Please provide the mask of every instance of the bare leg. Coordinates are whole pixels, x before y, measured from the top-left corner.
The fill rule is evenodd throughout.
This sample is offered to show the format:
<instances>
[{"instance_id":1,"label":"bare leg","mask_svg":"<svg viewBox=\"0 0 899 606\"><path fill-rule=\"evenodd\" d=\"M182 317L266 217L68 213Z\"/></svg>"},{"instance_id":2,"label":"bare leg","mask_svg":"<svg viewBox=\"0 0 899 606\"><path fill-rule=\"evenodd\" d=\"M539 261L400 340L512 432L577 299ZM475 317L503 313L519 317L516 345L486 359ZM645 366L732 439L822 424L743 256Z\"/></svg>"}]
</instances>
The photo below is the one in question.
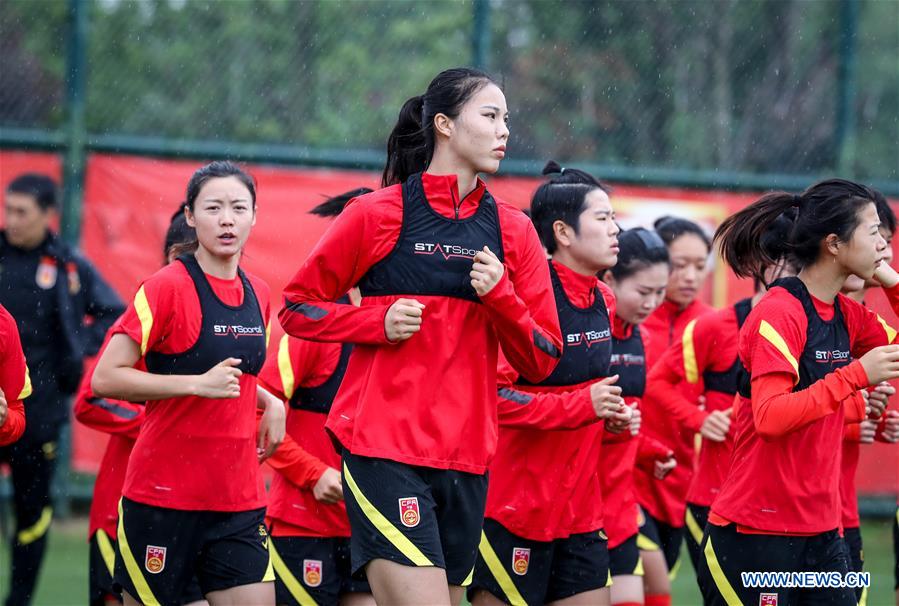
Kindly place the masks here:
<instances>
[{"instance_id":1,"label":"bare leg","mask_svg":"<svg viewBox=\"0 0 899 606\"><path fill-rule=\"evenodd\" d=\"M498 598L489 592L482 590L478 590L474 595L471 604L474 606L504 606L506 602Z\"/></svg>"},{"instance_id":2,"label":"bare leg","mask_svg":"<svg viewBox=\"0 0 899 606\"><path fill-rule=\"evenodd\" d=\"M644 576L643 580L645 595L670 595L671 591L670 581L668 575L668 570L664 555L661 550L649 551L640 550L640 554L643 562L644 570Z\"/></svg>"},{"instance_id":3,"label":"bare leg","mask_svg":"<svg viewBox=\"0 0 899 606\"><path fill-rule=\"evenodd\" d=\"M275 606L275 589L274 582L262 582L234 587L224 590L210 592L206 597L211 606Z\"/></svg>"},{"instance_id":4,"label":"bare leg","mask_svg":"<svg viewBox=\"0 0 899 606\"><path fill-rule=\"evenodd\" d=\"M610 591L608 587L603 588L584 592L559 600L547 603L556 606L610 606Z\"/></svg>"},{"instance_id":5,"label":"bare leg","mask_svg":"<svg viewBox=\"0 0 899 606\"><path fill-rule=\"evenodd\" d=\"M455 585L448 585L449 590L451 603L452 606L458 606L461 604L462 600L465 595L465 588L461 586Z\"/></svg>"},{"instance_id":6,"label":"bare leg","mask_svg":"<svg viewBox=\"0 0 899 606\"><path fill-rule=\"evenodd\" d=\"M347 593L340 596L340 606L377 606L373 595L369 593L364 593L358 592L356 593Z\"/></svg>"},{"instance_id":7,"label":"bare leg","mask_svg":"<svg viewBox=\"0 0 899 606\"><path fill-rule=\"evenodd\" d=\"M366 575L377 604L396 606L419 606L423 604L438 606L451 606L450 597L445 571L441 568L407 566L383 559L374 559L366 565Z\"/></svg>"},{"instance_id":8,"label":"bare leg","mask_svg":"<svg viewBox=\"0 0 899 606\"><path fill-rule=\"evenodd\" d=\"M611 604L616 604L624 602L637 603L644 603L644 597L643 580L640 576L634 575L619 575L613 577L613 584L611 587Z\"/></svg>"},{"instance_id":9,"label":"bare leg","mask_svg":"<svg viewBox=\"0 0 899 606\"><path fill-rule=\"evenodd\" d=\"M124 606L140 606L140 602L129 594L128 592L123 590L123 602Z\"/></svg>"}]
</instances>

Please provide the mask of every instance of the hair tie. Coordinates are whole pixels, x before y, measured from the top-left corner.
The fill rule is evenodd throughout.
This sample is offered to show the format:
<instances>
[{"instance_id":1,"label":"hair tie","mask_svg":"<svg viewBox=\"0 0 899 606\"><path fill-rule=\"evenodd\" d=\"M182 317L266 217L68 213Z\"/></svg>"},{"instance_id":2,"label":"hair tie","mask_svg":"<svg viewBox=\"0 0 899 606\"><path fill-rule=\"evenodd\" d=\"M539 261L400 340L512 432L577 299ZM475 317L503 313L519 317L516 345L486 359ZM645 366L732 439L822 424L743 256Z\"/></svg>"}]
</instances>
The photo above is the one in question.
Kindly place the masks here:
<instances>
[{"instance_id":1,"label":"hair tie","mask_svg":"<svg viewBox=\"0 0 899 606\"><path fill-rule=\"evenodd\" d=\"M792 197L792 207L796 208L798 210L800 206L802 200L802 196L797 194L793 194Z\"/></svg>"}]
</instances>

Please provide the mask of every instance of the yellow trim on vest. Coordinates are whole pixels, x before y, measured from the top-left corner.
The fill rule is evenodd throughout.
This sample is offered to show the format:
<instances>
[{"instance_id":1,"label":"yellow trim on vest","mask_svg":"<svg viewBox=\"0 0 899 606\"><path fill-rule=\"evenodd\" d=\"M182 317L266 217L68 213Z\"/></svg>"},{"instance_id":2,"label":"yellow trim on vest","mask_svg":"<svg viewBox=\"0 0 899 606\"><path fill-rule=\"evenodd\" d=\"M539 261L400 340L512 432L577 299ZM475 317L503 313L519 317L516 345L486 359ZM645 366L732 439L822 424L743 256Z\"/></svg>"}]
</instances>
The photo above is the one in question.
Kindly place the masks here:
<instances>
[{"instance_id":1,"label":"yellow trim on vest","mask_svg":"<svg viewBox=\"0 0 899 606\"><path fill-rule=\"evenodd\" d=\"M479 547L479 551L490 571L500 586L509 602L510 606L527 606L526 602L515 585L508 572L504 568L486 536L486 534L482 531Z\"/></svg>"},{"instance_id":2,"label":"yellow trim on vest","mask_svg":"<svg viewBox=\"0 0 899 606\"><path fill-rule=\"evenodd\" d=\"M114 575L115 549L109 536L104 530L99 529L95 534L99 550L102 558L112 578Z\"/></svg>"},{"instance_id":3,"label":"yellow trim on vest","mask_svg":"<svg viewBox=\"0 0 899 606\"><path fill-rule=\"evenodd\" d=\"M710 536L704 549L705 557L717 589L728 606L744 606L731 585L719 563L713 548L711 537Z\"/></svg>"},{"instance_id":4,"label":"yellow trim on vest","mask_svg":"<svg viewBox=\"0 0 899 606\"><path fill-rule=\"evenodd\" d=\"M289 400L293 395L295 387L295 377L289 355L289 336L286 334L280 339L277 357L279 372L282 384L282 389L285 399Z\"/></svg>"},{"instance_id":5,"label":"yellow trim on vest","mask_svg":"<svg viewBox=\"0 0 899 606\"><path fill-rule=\"evenodd\" d=\"M140 353L142 357L146 354L154 319L145 291L143 284L137 292L134 299L134 307L141 325L141 336Z\"/></svg>"},{"instance_id":6,"label":"yellow trim on vest","mask_svg":"<svg viewBox=\"0 0 899 606\"><path fill-rule=\"evenodd\" d=\"M435 566L432 562L373 505L360 490L346 464L343 465L344 477L353 496L365 515L378 531L389 541L406 557L416 566Z\"/></svg>"},{"instance_id":7,"label":"yellow trim on vest","mask_svg":"<svg viewBox=\"0 0 899 606\"><path fill-rule=\"evenodd\" d=\"M27 545L36 541L43 537L48 530L52 519L52 507L46 505L42 510L39 519L31 526L20 531L17 535L17 541L19 545Z\"/></svg>"},{"instance_id":8,"label":"yellow trim on vest","mask_svg":"<svg viewBox=\"0 0 899 606\"><path fill-rule=\"evenodd\" d=\"M124 564L129 577L137 590L139 596L134 596L145 606L161 606L159 601L154 596L132 552L128 542L124 527L124 519L121 499L118 506L119 520L117 532L119 547L119 551L123 559Z\"/></svg>"},{"instance_id":9,"label":"yellow trim on vest","mask_svg":"<svg viewBox=\"0 0 899 606\"><path fill-rule=\"evenodd\" d=\"M21 401L25 399L31 395L33 391L32 383L30 377L30 373L29 369L26 364L25 369L25 374L23 387L21 392L16 399Z\"/></svg>"},{"instance_id":10,"label":"yellow trim on vest","mask_svg":"<svg viewBox=\"0 0 899 606\"><path fill-rule=\"evenodd\" d=\"M688 323L684 331L682 338L682 349L685 377L687 382L693 384L698 383L699 376L694 344L694 330L696 323L696 318Z\"/></svg>"},{"instance_id":11,"label":"yellow trim on vest","mask_svg":"<svg viewBox=\"0 0 899 606\"><path fill-rule=\"evenodd\" d=\"M659 545L646 536L640 533L637 538L637 545L639 550L646 551L659 551L660 549Z\"/></svg>"},{"instance_id":12,"label":"yellow trim on vest","mask_svg":"<svg viewBox=\"0 0 899 606\"><path fill-rule=\"evenodd\" d=\"M888 339L891 344L896 337L897 331L887 324L885 320L878 314L877 319L880 323L884 329Z\"/></svg>"},{"instance_id":13,"label":"yellow trim on vest","mask_svg":"<svg viewBox=\"0 0 899 606\"><path fill-rule=\"evenodd\" d=\"M279 580L283 583L290 593L293 598L302 606L318 606L314 599L301 584L278 553L273 542L270 538L269 542L270 560L273 564L275 572Z\"/></svg>"},{"instance_id":14,"label":"yellow trim on vest","mask_svg":"<svg viewBox=\"0 0 899 606\"><path fill-rule=\"evenodd\" d=\"M686 525L691 535L697 546L701 545L703 534L703 530L699 525L698 521L693 514L691 510L687 506L685 516Z\"/></svg>"},{"instance_id":15,"label":"yellow trim on vest","mask_svg":"<svg viewBox=\"0 0 899 606\"><path fill-rule=\"evenodd\" d=\"M799 366L797 360L790 351L785 341L772 325L765 320L762 320L759 327L759 334L775 347L784 357L791 366L796 374L796 382L798 382L799 372Z\"/></svg>"},{"instance_id":16,"label":"yellow trim on vest","mask_svg":"<svg viewBox=\"0 0 899 606\"><path fill-rule=\"evenodd\" d=\"M266 348L268 348L270 342L271 332L271 322L269 321L265 326L265 340Z\"/></svg>"}]
</instances>

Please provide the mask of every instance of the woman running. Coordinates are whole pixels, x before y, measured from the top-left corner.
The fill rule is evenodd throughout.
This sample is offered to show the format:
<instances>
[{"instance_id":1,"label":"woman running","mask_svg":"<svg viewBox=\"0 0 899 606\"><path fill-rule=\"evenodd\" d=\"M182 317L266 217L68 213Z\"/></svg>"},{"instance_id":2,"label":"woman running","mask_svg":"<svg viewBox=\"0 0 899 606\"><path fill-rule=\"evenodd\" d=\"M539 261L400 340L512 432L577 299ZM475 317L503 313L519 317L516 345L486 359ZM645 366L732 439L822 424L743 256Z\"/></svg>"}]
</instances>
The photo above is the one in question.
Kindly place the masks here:
<instances>
[{"instance_id":1,"label":"woman running","mask_svg":"<svg viewBox=\"0 0 899 606\"><path fill-rule=\"evenodd\" d=\"M424 94L407 100L387 144L388 158L382 181L384 188L353 201L324 235L285 290L286 304L278 316L287 333L300 338L356 344L325 426L343 448L343 483L351 529L351 552L353 572L364 569L377 602L387 604L458 604L472 575L478 546L487 488L486 469L497 441L496 376L497 353L499 345L514 368L533 383L543 380L558 363L562 344L546 259L533 225L519 209L495 199L477 174L497 172L509 137L505 97L499 87L483 72L458 67L438 74ZM361 308L336 301L357 284L363 297Z\"/></svg>"},{"instance_id":2,"label":"woman running","mask_svg":"<svg viewBox=\"0 0 899 606\"><path fill-rule=\"evenodd\" d=\"M267 462L279 472L272 479L266 516L271 539L271 549L276 580L277 603L281 605L304 606L308 604L354 606L374 605L367 581L352 576L349 549L350 526L343 500L339 456L325 431L325 421L346 370L353 346L349 344L315 342L284 335L279 344L277 357L270 357L259 376L260 384L277 397L288 402L287 431L295 446L287 439ZM334 197L315 207L311 212L321 217L334 217L340 214L349 200L373 190L362 188ZM353 288L348 296L355 305L359 303L358 290Z\"/></svg>"},{"instance_id":3,"label":"woman running","mask_svg":"<svg viewBox=\"0 0 899 606\"><path fill-rule=\"evenodd\" d=\"M269 455L283 437L283 404L255 384L265 359L269 294L266 284L239 269L240 256L256 218L255 181L230 162L214 162L197 170L188 182L185 213L188 224L196 229L197 243L194 254L185 254L143 282L96 366L91 386L96 396L148 402L143 423L128 464L119 514L115 583L122 586L125 604L177 604L193 573L210 604L274 604L274 585L264 520L265 491L258 470L260 456ZM265 408L263 423L257 433L256 408ZM143 358L147 371L133 367Z\"/></svg>"},{"instance_id":4,"label":"woman running","mask_svg":"<svg viewBox=\"0 0 899 606\"><path fill-rule=\"evenodd\" d=\"M730 469L713 504L703 540L699 580L707 604L856 604L853 587L840 587L849 568L840 535L839 451L845 420L865 418L867 410L859 390L899 376L899 346L890 345L897 333L874 313L838 293L851 273L867 279L877 275L894 309L899 309L899 275L883 262L886 247L871 190L853 182L835 179L819 182L798 195L770 193L726 220L715 233L725 260L739 276L763 279L762 270L777 261L762 237L781 216L793 222L787 245L799 275L775 281L747 318L740 332L739 356L744 370L733 414L735 437ZM815 588L784 587L774 579L754 583L741 574L752 572L825 573L831 581Z\"/></svg>"},{"instance_id":5,"label":"woman running","mask_svg":"<svg viewBox=\"0 0 899 606\"><path fill-rule=\"evenodd\" d=\"M694 434L671 423L662 405L669 394L646 390L643 406L643 429L647 435L673 448L677 465L662 482L650 471L638 467L635 477L638 500L641 507L641 527L638 539L645 570L644 580L647 606L664 606L670 603L670 579L677 571L684 531L685 499L692 475L695 456ZM687 324L701 315L711 312L712 308L697 298L705 279L711 246L709 238L700 226L690 221L675 217L662 217L655 222L655 229L667 245L672 268L664 302L646 321L642 328L653 337L650 362L660 359L666 349L681 340ZM698 389L685 387L685 396L696 401L699 395Z\"/></svg>"},{"instance_id":6,"label":"woman running","mask_svg":"<svg viewBox=\"0 0 899 606\"><path fill-rule=\"evenodd\" d=\"M612 326L612 359L610 373L619 377L617 382L625 402L634 409L638 421L646 378L647 357L652 351L648 335L640 326L663 301L670 270L667 248L659 236L652 231L635 227L619 234L619 252L617 264L603 275L603 280L615 294L616 308ZM634 466L639 465L663 478L674 466L673 450L641 433L638 425L632 424L630 431L617 433L603 432L601 485L605 515L605 529L609 541L610 571L612 576L611 603L620 606L631 606L644 603L643 569L637 544L638 524L638 508L634 487Z\"/></svg>"},{"instance_id":7,"label":"woman running","mask_svg":"<svg viewBox=\"0 0 899 606\"><path fill-rule=\"evenodd\" d=\"M122 602L121 593L113 586L114 567L117 545L118 503L121 497L128 461L144 417L145 405L124 401L96 397L90 388L96 362L85 370L74 404L74 415L79 422L97 431L110 435L95 481L89 516L89 603L93 606ZM182 204L172 217L164 239L163 256L164 265L173 262L177 255L177 248L196 240L195 230L187 225ZM203 596L194 577L181 598L182 605L203 601ZM119 326L115 324L110 329L100 350L100 356Z\"/></svg>"},{"instance_id":8,"label":"woman running","mask_svg":"<svg viewBox=\"0 0 899 606\"><path fill-rule=\"evenodd\" d=\"M0 446L6 446L18 440L24 431L26 421L23 400L31 394L31 384L16 322L7 309L0 304Z\"/></svg>"},{"instance_id":9,"label":"woman running","mask_svg":"<svg viewBox=\"0 0 899 606\"><path fill-rule=\"evenodd\" d=\"M606 187L594 177L578 169L563 169L551 161L543 171L550 178L535 191L530 209L534 224L550 257L549 270L565 343L560 363L548 378L534 383L502 363L499 370L500 432L496 457L491 464L486 516L471 593L474 606L497 604L609 604L608 554L603 526L602 498L598 480L602 425L595 422L600 419L626 424L630 417L608 368L611 360L611 321L615 301L610 289L597 279L597 274L616 264L619 232Z\"/></svg>"}]
</instances>

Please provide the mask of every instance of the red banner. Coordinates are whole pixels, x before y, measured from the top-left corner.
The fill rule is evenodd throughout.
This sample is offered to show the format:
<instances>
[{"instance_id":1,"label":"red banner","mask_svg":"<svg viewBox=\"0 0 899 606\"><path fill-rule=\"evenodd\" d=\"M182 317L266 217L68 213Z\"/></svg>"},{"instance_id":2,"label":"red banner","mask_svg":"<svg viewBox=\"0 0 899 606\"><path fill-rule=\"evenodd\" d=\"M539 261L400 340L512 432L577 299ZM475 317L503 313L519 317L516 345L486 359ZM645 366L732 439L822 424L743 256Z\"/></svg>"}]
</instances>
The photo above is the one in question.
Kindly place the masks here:
<instances>
[{"instance_id":1,"label":"red banner","mask_svg":"<svg viewBox=\"0 0 899 606\"><path fill-rule=\"evenodd\" d=\"M187 181L200 162L95 154L88 159L81 243L86 254L127 301L142 280L162 265L162 242L171 216L184 198ZM282 289L330 223L307 212L328 196L362 186L377 187L379 174L344 170L286 168L254 165L246 168L257 179L258 217L241 265L267 281L272 291L272 310L280 310ZM623 185L615 185L611 200L623 227L650 226L658 216L677 215L697 221L711 232L722 219L755 199L757 195ZM858 480L860 493L882 493L895 491L898 448L881 444L863 448ZM736 279L720 261L713 264L703 297L720 308L752 293L751 281ZM58 178L61 170L57 156L0 151L0 182L4 187L11 177L23 171L45 171ZM490 179L490 189L499 198L522 207L527 207L540 178L496 177ZM76 423L74 466L80 470L95 470L106 441ZM871 296L869 304L889 321L897 320L879 291ZM274 321L272 345L280 338L280 327Z\"/></svg>"}]
</instances>

